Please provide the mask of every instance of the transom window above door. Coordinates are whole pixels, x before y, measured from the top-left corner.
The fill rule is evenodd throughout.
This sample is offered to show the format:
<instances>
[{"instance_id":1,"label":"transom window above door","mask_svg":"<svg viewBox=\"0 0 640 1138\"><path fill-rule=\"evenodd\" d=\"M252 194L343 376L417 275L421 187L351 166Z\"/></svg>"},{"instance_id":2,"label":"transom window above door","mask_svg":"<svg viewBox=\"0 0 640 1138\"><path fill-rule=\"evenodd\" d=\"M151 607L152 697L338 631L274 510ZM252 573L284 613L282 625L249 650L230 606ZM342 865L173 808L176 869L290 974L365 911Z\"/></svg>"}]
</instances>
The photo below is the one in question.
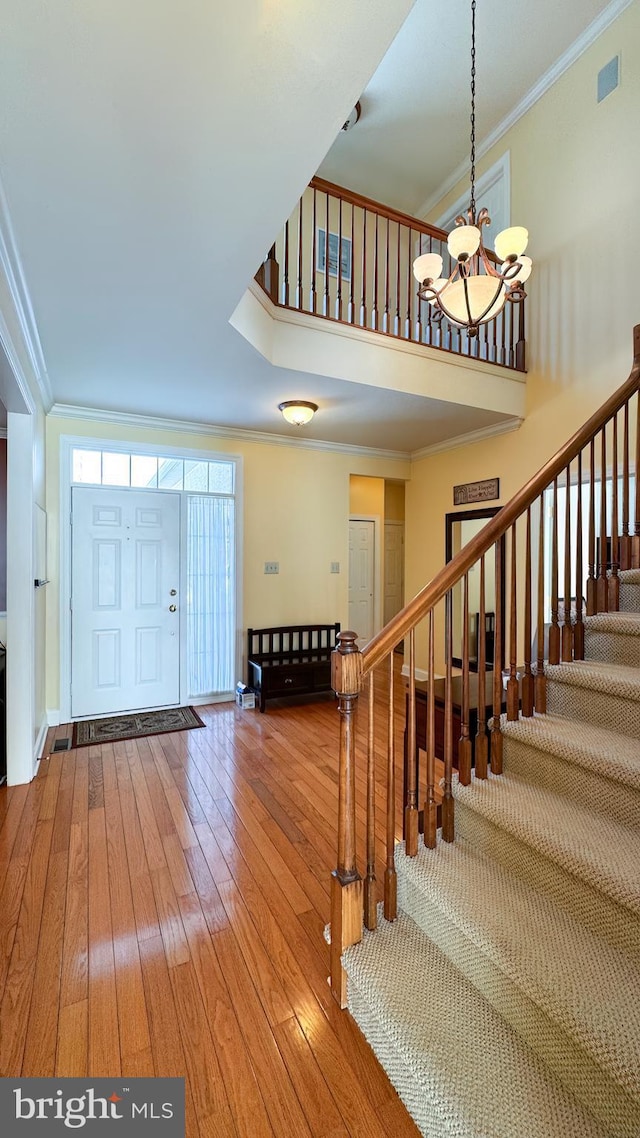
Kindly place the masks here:
<instances>
[{"instance_id":1,"label":"transom window above door","mask_svg":"<svg viewBox=\"0 0 640 1138\"><path fill-rule=\"evenodd\" d=\"M75 448L72 448L72 483L139 488L151 488L221 494L234 494L235 463L221 460L211 461L104 450Z\"/></svg>"}]
</instances>

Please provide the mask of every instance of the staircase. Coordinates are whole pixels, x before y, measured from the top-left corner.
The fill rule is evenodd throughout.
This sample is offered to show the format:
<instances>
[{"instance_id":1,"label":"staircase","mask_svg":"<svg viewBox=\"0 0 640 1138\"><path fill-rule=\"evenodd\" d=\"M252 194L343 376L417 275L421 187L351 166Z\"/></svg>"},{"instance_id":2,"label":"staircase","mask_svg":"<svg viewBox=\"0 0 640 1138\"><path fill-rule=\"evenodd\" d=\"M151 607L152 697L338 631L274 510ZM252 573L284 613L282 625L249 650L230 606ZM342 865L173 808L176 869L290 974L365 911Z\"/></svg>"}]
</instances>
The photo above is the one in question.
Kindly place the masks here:
<instances>
[{"instance_id":1,"label":"staircase","mask_svg":"<svg viewBox=\"0 0 640 1138\"><path fill-rule=\"evenodd\" d=\"M422 846L414 859L396 850L399 916L345 951L343 961L348 977L348 1006L423 1134L431 1138L590 1136L637 1138L640 1133L640 584L640 570L622 572L621 613L586 618L585 662L547 666L549 715L503 723L505 775L454 786L457 842L430 850Z\"/></svg>"},{"instance_id":2,"label":"staircase","mask_svg":"<svg viewBox=\"0 0 640 1138\"><path fill-rule=\"evenodd\" d=\"M411 816L419 788L410 770L403 796L406 842L393 842L385 873L385 906L373 913L365 891L365 929L361 937L350 934L345 892L358 886L345 880L333 896L332 928L342 936L345 1002L425 1138L638 1138L640 1134L640 568L619 569L615 562L618 538L617 504L603 500L600 533L615 531L613 559L586 593L614 610L577 614L548 638L550 659L526 668L537 694L535 714L514 664L519 647L515 579L510 582L510 684L507 714L493 717L492 751L497 772L477 769L452 772L449 753L445 761L444 797L450 777L450 817L431 843L425 802L425 840L418 840ZM525 590L525 632L531 635L531 588ZM594 476L591 472L591 551L595 546ZM367 843L367 885L371 885L373 844ZM387 835L393 840L392 813L388 813ZM529 554L530 519L527 505L527 549ZM554 621L560 606L554 588ZM515 524L511 547L515 567Z\"/></svg>"}]
</instances>

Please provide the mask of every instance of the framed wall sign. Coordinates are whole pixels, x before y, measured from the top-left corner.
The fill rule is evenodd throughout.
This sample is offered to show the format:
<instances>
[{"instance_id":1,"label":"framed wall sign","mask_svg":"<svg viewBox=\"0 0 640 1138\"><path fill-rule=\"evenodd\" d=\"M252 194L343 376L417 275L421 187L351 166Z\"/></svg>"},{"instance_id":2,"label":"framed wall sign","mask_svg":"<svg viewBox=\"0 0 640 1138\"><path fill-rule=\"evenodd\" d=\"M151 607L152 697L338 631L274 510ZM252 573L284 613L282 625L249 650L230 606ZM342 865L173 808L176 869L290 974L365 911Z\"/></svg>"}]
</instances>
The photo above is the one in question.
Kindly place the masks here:
<instances>
[{"instance_id":1,"label":"framed wall sign","mask_svg":"<svg viewBox=\"0 0 640 1138\"><path fill-rule=\"evenodd\" d=\"M341 257L341 281L350 281L352 269L352 244L350 239L343 236L340 243L339 234L329 231L329 261L328 270L329 276L338 277L338 252L340 247ZM316 247L317 251L316 258L316 270L325 274L326 264L326 230L318 227Z\"/></svg>"},{"instance_id":2,"label":"framed wall sign","mask_svg":"<svg viewBox=\"0 0 640 1138\"><path fill-rule=\"evenodd\" d=\"M453 502L454 506L490 501L500 498L499 479L497 477L480 481L454 486L453 491Z\"/></svg>"}]
</instances>

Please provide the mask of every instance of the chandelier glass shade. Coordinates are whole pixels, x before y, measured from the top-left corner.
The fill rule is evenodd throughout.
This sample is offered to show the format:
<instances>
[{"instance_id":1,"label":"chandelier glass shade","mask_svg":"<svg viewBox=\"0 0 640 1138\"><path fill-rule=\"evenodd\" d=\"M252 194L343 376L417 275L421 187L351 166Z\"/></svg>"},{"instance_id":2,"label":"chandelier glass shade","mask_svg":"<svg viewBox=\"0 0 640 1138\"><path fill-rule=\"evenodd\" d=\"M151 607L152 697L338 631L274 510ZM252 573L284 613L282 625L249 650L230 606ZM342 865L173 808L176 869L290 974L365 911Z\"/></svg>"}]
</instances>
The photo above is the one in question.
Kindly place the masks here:
<instances>
[{"instance_id":1,"label":"chandelier glass shade","mask_svg":"<svg viewBox=\"0 0 640 1138\"><path fill-rule=\"evenodd\" d=\"M471 170L470 205L466 215L459 215L455 220L456 228L448 235L447 246L453 266L449 276L443 276L443 257L433 251L418 256L413 263L413 272L419 286L418 295L435 309L434 315L447 318L452 324L465 328L470 336L477 335L479 326L496 318L508 302L521 302L526 294L523 287L531 272L533 262L524 254L528 241L528 231L522 226L512 226L500 232L494 242L495 256L490 255L484 247L482 229L492 222L486 209L482 207L476 217L475 186L475 22L476 0L472 0L471 95Z\"/></svg>"}]
</instances>

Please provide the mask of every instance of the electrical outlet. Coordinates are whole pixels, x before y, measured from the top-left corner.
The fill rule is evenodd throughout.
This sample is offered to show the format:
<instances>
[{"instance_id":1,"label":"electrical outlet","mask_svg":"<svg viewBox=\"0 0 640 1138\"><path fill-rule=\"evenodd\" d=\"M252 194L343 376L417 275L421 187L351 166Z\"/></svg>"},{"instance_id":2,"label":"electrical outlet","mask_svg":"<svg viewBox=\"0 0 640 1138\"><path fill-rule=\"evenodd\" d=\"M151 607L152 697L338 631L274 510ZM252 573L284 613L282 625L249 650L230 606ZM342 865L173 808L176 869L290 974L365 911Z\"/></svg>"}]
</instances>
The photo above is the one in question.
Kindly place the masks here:
<instances>
[{"instance_id":1,"label":"electrical outlet","mask_svg":"<svg viewBox=\"0 0 640 1138\"><path fill-rule=\"evenodd\" d=\"M264 573L271 575L279 573L279 563L274 561L268 561L264 563Z\"/></svg>"},{"instance_id":2,"label":"electrical outlet","mask_svg":"<svg viewBox=\"0 0 640 1138\"><path fill-rule=\"evenodd\" d=\"M331 574L340 574L340 563L336 561L331 562Z\"/></svg>"}]
</instances>

